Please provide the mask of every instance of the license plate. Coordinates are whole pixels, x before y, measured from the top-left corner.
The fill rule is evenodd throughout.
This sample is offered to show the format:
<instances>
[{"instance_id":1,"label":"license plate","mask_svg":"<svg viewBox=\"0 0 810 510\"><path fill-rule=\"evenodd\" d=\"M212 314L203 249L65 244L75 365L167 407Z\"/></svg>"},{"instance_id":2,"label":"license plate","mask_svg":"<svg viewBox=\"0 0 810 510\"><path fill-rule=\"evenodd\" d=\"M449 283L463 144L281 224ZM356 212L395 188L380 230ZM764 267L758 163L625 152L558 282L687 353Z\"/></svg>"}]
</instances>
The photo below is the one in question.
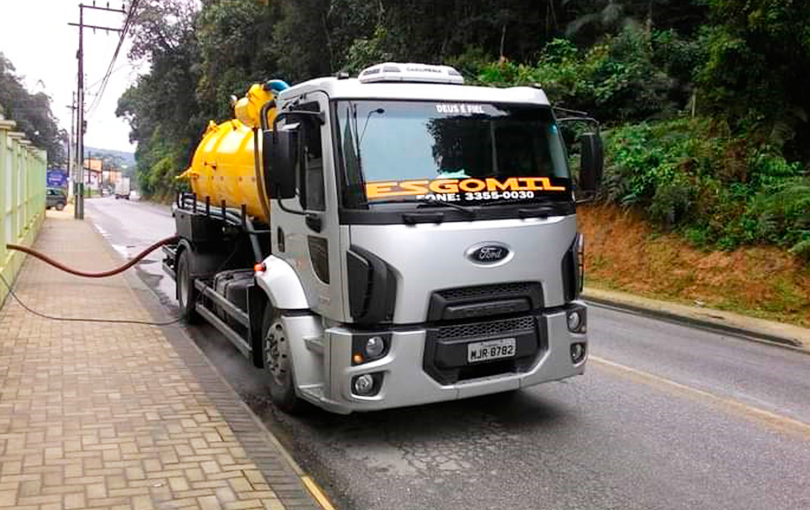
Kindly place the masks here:
<instances>
[{"instance_id":1,"label":"license plate","mask_svg":"<svg viewBox=\"0 0 810 510\"><path fill-rule=\"evenodd\" d=\"M468 344L468 363L473 363L511 357L515 357L516 342L515 338L500 339L478 342Z\"/></svg>"}]
</instances>

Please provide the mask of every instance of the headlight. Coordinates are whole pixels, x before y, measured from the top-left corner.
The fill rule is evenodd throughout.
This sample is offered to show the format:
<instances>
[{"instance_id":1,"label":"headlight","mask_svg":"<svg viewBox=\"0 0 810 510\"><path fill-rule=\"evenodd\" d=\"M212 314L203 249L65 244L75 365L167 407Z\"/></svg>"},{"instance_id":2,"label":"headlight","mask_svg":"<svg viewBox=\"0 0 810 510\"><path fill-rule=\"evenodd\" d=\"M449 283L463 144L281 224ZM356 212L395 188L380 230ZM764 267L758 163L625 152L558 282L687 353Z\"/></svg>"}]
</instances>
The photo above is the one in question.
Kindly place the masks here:
<instances>
[{"instance_id":1,"label":"headlight","mask_svg":"<svg viewBox=\"0 0 810 510\"><path fill-rule=\"evenodd\" d=\"M569 312L567 319L568 324L568 328L570 331L575 332L579 330L582 324L582 317L581 313L577 310L572 310L574 311Z\"/></svg>"},{"instance_id":2,"label":"headlight","mask_svg":"<svg viewBox=\"0 0 810 510\"><path fill-rule=\"evenodd\" d=\"M566 316L567 328L571 333L580 334L585 334L587 330L587 308L579 304L572 305L567 311Z\"/></svg>"},{"instance_id":3,"label":"headlight","mask_svg":"<svg viewBox=\"0 0 810 510\"><path fill-rule=\"evenodd\" d=\"M366 356L370 359L374 359L380 357L383 353L385 349L385 343L383 339L379 336L375 336L368 339L366 343L364 348Z\"/></svg>"},{"instance_id":4,"label":"headlight","mask_svg":"<svg viewBox=\"0 0 810 510\"><path fill-rule=\"evenodd\" d=\"M351 359L354 366L382 359L389 352L391 341L391 333L356 333L352 339L352 354Z\"/></svg>"}]
</instances>

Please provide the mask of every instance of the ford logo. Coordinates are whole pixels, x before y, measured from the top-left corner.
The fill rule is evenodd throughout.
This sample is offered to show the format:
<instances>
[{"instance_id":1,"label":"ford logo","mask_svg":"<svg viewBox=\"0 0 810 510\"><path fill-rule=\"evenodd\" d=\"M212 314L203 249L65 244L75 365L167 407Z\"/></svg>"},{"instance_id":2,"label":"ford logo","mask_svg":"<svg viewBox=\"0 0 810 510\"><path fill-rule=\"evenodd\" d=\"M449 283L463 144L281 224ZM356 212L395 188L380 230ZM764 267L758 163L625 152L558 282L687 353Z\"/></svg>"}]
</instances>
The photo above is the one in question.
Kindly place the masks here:
<instances>
[{"instance_id":1,"label":"ford logo","mask_svg":"<svg viewBox=\"0 0 810 510\"><path fill-rule=\"evenodd\" d=\"M474 246L467 250L467 258L476 264L493 265L498 263L505 262L510 258L511 252L506 246L500 244L488 243L486 244Z\"/></svg>"}]
</instances>

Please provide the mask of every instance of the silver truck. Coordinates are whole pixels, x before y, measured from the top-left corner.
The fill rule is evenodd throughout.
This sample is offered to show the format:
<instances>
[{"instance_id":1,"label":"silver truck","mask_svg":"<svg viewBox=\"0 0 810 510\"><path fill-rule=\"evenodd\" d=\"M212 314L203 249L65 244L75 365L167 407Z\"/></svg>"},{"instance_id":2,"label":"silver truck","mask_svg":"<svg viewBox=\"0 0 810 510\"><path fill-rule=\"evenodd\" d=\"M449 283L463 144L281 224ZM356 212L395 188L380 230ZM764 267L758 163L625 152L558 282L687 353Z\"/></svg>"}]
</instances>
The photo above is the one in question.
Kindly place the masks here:
<instances>
[{"instance_id":1,"label":"silver truck","mask_svg":"<svg viewBox=\"0 0 810 510\"><path fill-rule=\"evenodd\" d=\"M304 401L336 413L379 410L505 392L583 374L588 356L587 308L579 298L583 280L583 238L577 231L576 204L594 193L602 174L602 147L598 131L586 116L567 113L559 117L539 87L492 88L464 85L461 74L446 66L388 63L366 68L356 79L344 75L312 80L277 92L273 105L277 114L256 133L256 177L270 220L262 222L241 209L181 193L174 210L180 242L165 249L164 269L176 278L180 311L187 320L205 319L219 329L247 358L268 370L273 403L292 412ZM559 125L568 120L585 123L576 140L581 164L573 176Z\"/></svg>"}]
</instances>

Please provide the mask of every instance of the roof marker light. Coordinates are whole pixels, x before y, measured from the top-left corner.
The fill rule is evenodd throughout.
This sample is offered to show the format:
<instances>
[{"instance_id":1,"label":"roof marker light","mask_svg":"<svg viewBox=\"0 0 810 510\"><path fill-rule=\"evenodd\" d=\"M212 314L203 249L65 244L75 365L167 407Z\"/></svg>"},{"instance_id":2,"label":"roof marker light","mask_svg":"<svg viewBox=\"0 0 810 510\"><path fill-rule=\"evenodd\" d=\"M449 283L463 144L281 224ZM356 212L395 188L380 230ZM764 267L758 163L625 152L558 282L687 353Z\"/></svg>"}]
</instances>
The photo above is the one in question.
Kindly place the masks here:
<instances>
[{"instance_id":1,"label":"roof marker light","mask_svg":"<svg viewBox=\"0 0 810 510\"><path fill-rule=\"evenodd\" d=\"M387 62L366 68L359 74L359 82L364 83L393 82L411 82L457 84L463 84L464 80L461 74L455 69L449 66L412 63L397 63Z\"/></svg>"}]
</instances>

